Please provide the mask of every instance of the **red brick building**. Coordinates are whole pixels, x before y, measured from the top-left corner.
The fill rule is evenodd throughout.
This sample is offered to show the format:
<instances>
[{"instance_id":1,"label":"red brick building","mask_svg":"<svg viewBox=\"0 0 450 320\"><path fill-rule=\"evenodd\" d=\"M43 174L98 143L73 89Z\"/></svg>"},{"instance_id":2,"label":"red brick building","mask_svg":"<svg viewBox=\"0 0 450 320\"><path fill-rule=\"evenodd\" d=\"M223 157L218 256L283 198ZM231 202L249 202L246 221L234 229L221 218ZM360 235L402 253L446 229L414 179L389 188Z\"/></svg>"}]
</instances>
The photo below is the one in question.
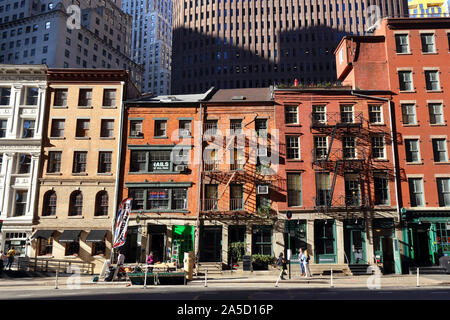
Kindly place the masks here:
<instances>
[{"instance_id":1,"label":"red brick building","mask_svg":"<svg viewBox=\"0 0 450 320\"><path fill-rule=\"evenodd\" d=\"M395 262L400 259L391 246L397 239L394 226L398 221L394 164L388 101L391 97L391 92L378 90L367 91L353 90L349 87L303 88L276 89L274 93L277 127L280 131L280 169L278 174L285 178L285 186L278 204L279 216L285 223L285 230L291 234L290 239L285 235L285 246L297 253L299 248L308 249L316 268L331 267L348 271L347 264L361 268L366 268L374 262L374 257L384 262L385 272L395 272ZM285 215L292 212L292 219L288 222ZM392 250L386 249L390 245Z\"/></svg>"},{"instance_id":2,"label":"red brick building","mask_svg":"<svg viewBox=\"0 0 450 320\"><path fill-rule=\"evenodd\" d=\"M448 159L448 147L449 131L447 123L448 114L445 106L449 99L450 67L448 60L450 56L450 18L384 19L372 37L347 37L342 40L335 52L338 77L343 83L362 90L390 90L395 93L392 98L392 119L395 130L398 162L399 208L401 215L403 234L403 245L400 249L403 259L404 273L410 267L433 265L439 263L439 258L450 253L450 209L450 163Z\"/></svg>"}]
</instances>

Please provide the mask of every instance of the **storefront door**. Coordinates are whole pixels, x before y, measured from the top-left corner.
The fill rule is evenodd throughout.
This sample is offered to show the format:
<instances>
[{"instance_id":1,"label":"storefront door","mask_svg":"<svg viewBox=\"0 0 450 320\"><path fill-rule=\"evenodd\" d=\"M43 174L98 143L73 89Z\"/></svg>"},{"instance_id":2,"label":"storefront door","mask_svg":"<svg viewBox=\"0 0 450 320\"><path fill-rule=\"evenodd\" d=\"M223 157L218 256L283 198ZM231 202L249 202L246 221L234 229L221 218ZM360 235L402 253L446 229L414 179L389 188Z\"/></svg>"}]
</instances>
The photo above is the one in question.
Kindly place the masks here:
<instances>
[{"instance_id":1,"label":"storefront door","mask_svg":"<svg viewBox=\"0 0 450 320\"><path fill-rule=\"evenodd\" d=\"M350 245L351 243L350 252L350 263L353 264L365 264L367 263L366 259L365 244L365 232L364 232L360 230L351 230L350 233Z\"/></svg>"},{"instance_id":2,"label":"storefront door","mask_svg":"<svg viewBox=\"0 0 450 320\"><path fill-rule=\"evenodd\" d=\"M200 233L200 262L221 262L222 244L222 226L202 226Z\"/></svg>"},{"instance_id":3,"label":"storefront door","mask_svg":"<svg viewBox=\"0 0 450 320\"><path fill-rule=\"evenodd\" d=\"M335 220L315 220L314 225L315 247L316 258L315 261L317 263L337 263L336 246L336 237Z\"/></svg>"}]
</instances>

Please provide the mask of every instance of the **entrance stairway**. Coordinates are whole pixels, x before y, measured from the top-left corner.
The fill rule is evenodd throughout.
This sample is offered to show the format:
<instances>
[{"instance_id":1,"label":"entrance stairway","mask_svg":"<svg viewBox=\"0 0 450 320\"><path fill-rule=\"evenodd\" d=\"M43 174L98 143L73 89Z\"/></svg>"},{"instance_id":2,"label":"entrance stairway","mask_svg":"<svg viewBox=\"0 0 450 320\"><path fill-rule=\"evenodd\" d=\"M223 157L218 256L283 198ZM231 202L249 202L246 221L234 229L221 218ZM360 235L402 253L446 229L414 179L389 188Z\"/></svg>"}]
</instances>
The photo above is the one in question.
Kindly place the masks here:
<instances>
[{"instance_id":1,"label":"entrance stairway","mask_svg":"<svg viewBox=\"0 0 450 320\"><path fill-rule=\"evenodd\" d=\"M199 262L198 265L198 275L204 275L207 268L208 276L221 275L222 273L222 263L220 262Z\"/></svg>"},{"instance_id":2,"label":"entrance stairway","mask_svg":"<svg viewBox=\"0 0 450 320\"><path fill-rule=\"evenodd\" d=\"M428 266L426 267L419 267L419 274L446 274L447 272L446 268L439 266ZM417 274L417 267L410 267L409 269L409 273L412 274Z\"/></svg>"},{"instance_id":3,"label":"entrance stairway","mask_svg":"<svg viewBox=\"0 0 450 320\"><path fill-rule=\"evenodd\" d=\"M351 272L353 276L360 275L365 275L372 274L367 272L368 268L369 268L369 264L352 264L348 265Z\"/></svg>"},{"instance_id":4,"label":"entrance stairway","mask_svg":"<svg viewBox=\"0 0 450 320\"><path fill-rule=\"evenodd\" d=\"M352 275L352 273L347 264L310 264L310 268L312 275L329 275L331 274L331 270L333 270L333 275L339 274L348 275L348 276ZM291 267L293 272L301 273L301 269L299 264L292 264Z\"/></svg>"}]
</instances>

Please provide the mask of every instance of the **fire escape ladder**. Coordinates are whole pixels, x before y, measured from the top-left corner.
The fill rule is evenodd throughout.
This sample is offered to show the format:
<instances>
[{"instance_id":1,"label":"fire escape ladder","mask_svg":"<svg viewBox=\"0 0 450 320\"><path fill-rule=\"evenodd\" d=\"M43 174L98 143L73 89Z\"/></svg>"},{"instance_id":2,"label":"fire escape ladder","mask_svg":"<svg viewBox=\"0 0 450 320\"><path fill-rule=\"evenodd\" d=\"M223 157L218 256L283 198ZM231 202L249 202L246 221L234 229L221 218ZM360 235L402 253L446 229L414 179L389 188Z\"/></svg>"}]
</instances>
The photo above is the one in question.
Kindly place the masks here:
<instances>
[{"instance_id":1,"label":"fire escape ladder","mask_svg":"<svg viewBox=\"0 0 450 320\"><path fill-rule=\"evenodd\" d=\"M341 160L337 160L335 164L334 173L331 187L329 200L328 201L328 206L331 206L334 192L337 176L337 174L340 162L341 162Z\"/></svg>"},{"instance_id":2,"label":"fire escape ladder","mask_svg":"<svg viewBox=\"0 0 450 320\"><path fill-rule=\"evenodd\" d=\"M336 124L333 128L331 135L331 138L327 153L326 160L327 161L328 161L334 139L336 133L337 127L337 126Z\"/></svg>"}]
</instances>

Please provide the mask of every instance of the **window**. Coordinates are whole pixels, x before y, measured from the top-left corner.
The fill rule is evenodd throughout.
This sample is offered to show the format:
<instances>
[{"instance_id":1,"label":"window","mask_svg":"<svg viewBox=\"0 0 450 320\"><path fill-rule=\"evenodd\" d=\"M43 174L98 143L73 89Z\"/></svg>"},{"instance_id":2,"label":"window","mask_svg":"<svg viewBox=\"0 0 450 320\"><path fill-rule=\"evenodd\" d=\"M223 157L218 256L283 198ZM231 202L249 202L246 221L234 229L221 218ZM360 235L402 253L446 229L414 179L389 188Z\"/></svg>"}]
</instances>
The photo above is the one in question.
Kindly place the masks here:
<instances>
[{"instance_id":1,"label":"window","mask_svg":"<svg viewBox=\"0 0 450 320\"><path fill-rule=\"evenodd\" d=\"M324 105L313 105L312 108L312 120L314 124L325 124L326 122L326 106Z\"/></svg>"},{"instance_id":2,"label":"window","mask_svg":"<svg viewBox=\"0 0 450 320\"><path fill-rule=\"evenodd\" d=\"M323 136L314 136L314 142L315 158L316 160L325 159L327 155L328 150L327 143L327 137Z\"/></svg>"},{"instance_id":3,"label":"window","mask_svg":"<svg viewBox=\"0 0 450 320\"><path fill-rule=\"evenodd\" d=\"M26 174L30 173L31 157L31 155L25 154L18 154L18 158L17 169L16 173L19 174Z\"/></svg>"},{"instance_id":4,"label":"window","mask_svg":"<svg viewBox=\"0 0 450 320\"><path fill-rule=\"evenodd\" d=\"M316 173L316 205L318 206L322 206L329 205L331 201L330 173Z\"/></svg>"},{"instance_id":5,"label":"window","mask_svg":"<svg viewBox=\"0 0 450 320\"><path fill-rule=\"evenodd\" d=\"M406 162L419 162L421 161L420 157L419 148L419 140L417 139L405 139Z\"/></svg>"},{"instance_id":6,"label":"window","mask_svg":"<svg viewBox=\"0 0 450 320\"><path fill-rule=\"evenodd\" d=\"M243 185L230 185L230 201L229 205L230 205L229 209L232 210L243 210Z\"/></svg>"},{"instance_id":7,"label":"window","mask_svg":"<svg viewBox=\"0 0 450 320\"><path fill-rule=\"evenodd\" d=\"M285 106L285 123L288 124L298 124L298 107L296 106Z\"/></svg>"},{"instance_id":8,"label":"window","mask_svg":"<svg viewBox=\"0 0 450 320\"><path fill-rule=\"evenodd\" d=\"M2 138L6 137L7 125L7 120L0 120L0 138Z\"/></svg>"},{"instance_id":9,"label":"window","mask_svg":"<svg viewBox=\"0 0 450 320\"><path fill-rule=\"evenodd\" d=\"M60 151L50 151L49 154L48 160L47 173L59 173L61 170L61 164L62 152Z\"/></svg>"},{"instance_id":10,"label":"window","mask_svg":"<svg viewBox=\"0 0 450 320\"><path fill-rule=\"evenodd\" d=\"M172 189L172 210L187 210L187 189L178 188L176 189Z\"/></svg>"},{"instance_id":11,"label":"window","mask_svg":"<svg viewBox=\"0 0 450 320\"><path fill-rule=\"evenodd\" d=\"M50 136L53 138L59 138L64 137L65 119L52 119L51 131Z\"/></svg>"},{"instance_id":12,"label":"window","mask_svg":"<svg viewBox=\"0 0 450 320\"><path fill-rule=\"evenodd\" d=\"M95 216L107 216L108 214L109 199L108 194L106 191L101 191L97 193L96 197L95 212Z\"/></svg>"},{"instance_id":13,"label":"window","mask_svg":"<svg viewBox=\"0 0 450 320\"><path fill-rule=\"evenodd\" d=\"M439 205L441 207L446 207L450 206L450 178L437 178L436 180L437 182Z\"/></svg>"},{"instance_id":14,"label":"window","mask_svg":"<svg viewBox=\"0 0 450 320\"><path fill-rule=\"evenodd\" d=\"M446 151L447 147L446 139L445 138L442 138L438 139L432 139L434 162L446 162L448 161L447 150Z\"/></svg>"},{"instance_id":15,"label":"window","mask_svg":"<svg viewBox=\"0 0 450 320\"><path fill-rule=\"evenodd\" d=\"M166 171L171 171L172 169L171 156L171 151L151 151L149 157L150 161L149 166L149 171L151 172Z\"/></svg>"},{"instance_id":16,"label":"window","mask_svg":"<svg viewBox=\"0 0 450 320\"><path fill-rule=\"evenodd\" d=\"M66 89L55 89L54 102L54 104L52 105L59 107L63 107L67 105L67 98L68 90Z\"/></svg>"},{"instance_id":17,"label":"window","mask_svg":"<svg viewBox=\"0 0 450 320\"><path fill-rule=\"evenodd\" d=\"M83 202L83 196L81 191L78 190L71 193L70 198L70 207L69 216L82 216Z\"/></svg>"},{"instance_id":18,"label":"window","mask_svg":"<svg viewBox=\"0 0 450 320\"><path fill-rule=\"evenodd\" d=\"M102 119L101 122L101 137L107 137L109 138L114 137L114 120L112 119Z\"/></svg>"},{"instance_id":19,"label":"window","mask_svg":"<svg viewBox=\"0 0 450 320\"><path fill-rule=\"evenodd\" d=\"M372 157L375 158L385 158L385 148L384 137L382 136L374 136L376 137L372 137L371 142L372 146Z\"/></svg>"},{"instance_id":20,"label":"window","mask_svg":"<svg viewBox=\"0 0 450 320\"><path fill-rule=\"evenodd\" d=\"M398 73L399 79L400 91L413 91L414 89L412 79L412 72L410 71L399 71Z\"/></svg>"},{"instance_id":21,"label":"window","mask_svg":"<svg viewBox=\"0 0 450 320\"><path fill-rule=\"evenodd\" d=\"M87 152L85 151L75 151L74 153L73 172L74 173L84 173L86 172L87 156Z\"/></svg>"},{"instance_id":22,"label":"window","mask_svg":"<svg viewBox=\"0 0 450 320\"><path fill-rule=\"evenodd\" d=\"M258 135L259 136L266 137L267 135L267 120L265 119L256 119L255 122L255 129Z\"/></svg>"},{"instance_id":23,"label":"window","mask_svg":"<svg viewBox=\"0 0 450 320\"><path fill-rule=\"evenodd\" d=\"M116 106L116 89L104 89L103 98L103 106L110 107Z\"/></svg>"},{"instance_id":24,"label":"window","mask_svg":"<svg viewBox=\"0 0 450 320\"><path fill-rule=\"evenodd\" d=\"M423 53L435 53L435 47L434 38L434 34L432 33L424 33L426 34L421 34L421 38L422 50Z\"/></svg>"},{"instance_id":25,"label":"window","mask_svg":"<svg viewBox=\"0 0 450 320\"><path fill-rule=\"evenodd\" d=\"M92 103L92 89L80 89L79 94L78 106L83 107L90 107Z\"/></svg>"},{"instance_id":26,"label":"window","mask_svg":"<svg viewBox=\"0 0 450 320\"><path fill-rule=\"evenodd\" d=\"M429 71L425 71L426 86L426 90L435 91L441 90L440 89L439 78L438 71L436 70L427 70Z\"/></svg>"},{"instance_id":27,"label":"window","mask_svg":"<svg viewBox=\"0 0 450 320\"><path fill-rule=\"evenodd\" d=\"M167 125L167 121L165 120L155 120L155 125L154 136L157 137L166 137L167 135L166 129Z\"/></svg>"},{"instance_id":28,"label":"window","mask_svg":"<svg viewBox=\"0 0 450 320\"><path fill-rule=\"evenodd\" d=\"M430 124L444 124L444 118L442 104L440 103L429 103L428 105L429 109L430 119Z\"/></svg>"},{"instance_id":29,"label":"window","mask_svg":"<svg viewBox=\"0 0 450 320\"><path fill-rule=\"evenodd\" d=\"M70 242L66 243L65 257L66 256L77 256L79 252L80 248L79 242L79 238L78 240L74 242Z\"/></svg>"},{"instance_id":30,"label":"window","mask_svg":"<svg viewBox=\"0 0 450 320\"><path fill-rule=\"evenodd\" d=\"M182 137L190 137L191 135L191 125L192 121L190 120L179 120L179 136Z\"/></svg>"},{"instance_id":31,"label":"window","mask_svg":"<svg viewBox=\"0 0 450 320\"><path fill-rule=\"evenodd\" d=\"M169 210L187 210L187 188L149 188L147 189L130 189L130 196L134 198L133 205L133 210L153 210L157 211L162 210L168 211Z\"/></svg>"},{"instance_id":32,"label":"window","mask_svg":"<svg viewBox=\"0 0 450 320\"><path fill-rule=\"evenodd\" d=\"M22 138L32 138L34 137L35 125L35 121L33 120L23 120Z\"/></svg>"},{"instance_id":33,"label":"window","mask_svg":"<svg viewBox=\"0 0 450 320\"><path fill-rule=\"evenodd\" d=\"M300 137L296 136L286 136L286 147L287 159L300 159L300 142L299 144Z\"/></svg>"},{"instance_id":34,"label":"window","mask_svg":"<svg viewBox=\"0 0 450 320\"><path fill-rule=\"evenodd\" d=\"M404 125L415 125L416 123L416 112L415 110L416 108L414 104L403 104L401 105L402 111L402 120Z\"/></svg>"},{"instance_id":35,"label":"window","mask_svg":"<svg viewBox=\"0 0 450 320\"><path fill-rule=\"evenodd\" d=\"M240 119L231 119L230 122L230 128L231 134L235 134L235 135L243 133L242 132L242 120Z\"/></svg>"},{"instance_id":36,"label":"window","mask_svg":"<svg viewBox=\"0 0 450 320\"><path fill-rule=\"evenodd\" d=\"M98 173L111 173L112 163L112 152L100 151L99 154Z\"/></svg>"},{"instance_id":37,"label":"window","mask_svg":"<svg viewBox=\"0 0 450 320\"><path fill-rule=\"evenodd\" d=\"M133 137L141 137L143 136L142 129L142 120L130 120L130 136Z\"/></svg>"},{"instance_id":38,"label":"window","mask_svg":"<svg viewBox=\"0 0 450 320\"><path fill-rule=\"evenodd\" d=\"M206 136L209 135L217 135L218 133L218 121L216 120L206 120L205 125L204 131Z\"/></svg>"},{"instance_id":39,"label":"window","mask_svg":"<svg viewBox=\"0 0 450 320\"><path fill-rule=\"evenodd\" d=\"M4 105L9 105L10 101L11 88L0 88L0 105L6 106Z\"/></svg>"},{"instance_id":40,"label":"window","mask_svg":"<svg viewBox=\"0 0 450 320\"><path fill-rule=\"evenodd\" d=\"M15 193L15 198L14 217L20 216L24 216L26 213L27 196L28 192L25 190L17 190Z\"/></svg>"},{"instance_id":41,"label":"window","mask_svg":"<svg viewBox=\"0 0 450 320\"><path fill-rule=\"evenodd\" d=\"M89 137L89 133L90 121L89 119L77 119L76 136L77 137L85 138Z\"/></svg>"},{"instance_id":42,"label":"window","mask_svg":"<svg viewBox=\"0 0 450 320\"><path fill-rule=\"evenodd\" d=\"M399 53L410 53L409 47L408 34L397 34L395 35L396 45L396 52Z\"/></svg>"},{"instance_id":43,"label":"window","mask_svg":"<svg viewBox=\"0 0 450 320\"><path fill-rule=\"evenodd\" d=\"M145 190L143 189L130 189L129 192L129 197L133 198L132 205L132 210L142 210L144 209L145 201Z\"/></svg>"},{"instance_id":44,"label":"window","mask_svg":"<svg viewBox=\"0 0 450 320\"><path fill-rule=\"evenodd\" d=\"M144 151L132 151L131 154L130 168L130 172L146 172L147 170L147 164L146 166L147 160L147 153Z\"/></svg>"},{"instance_id":45,"label":"window","mask_svg":"<svg viewBox=\"0 0 450 320\"><path fill-rule=\"evenodd\" d=\"M288 173L287 176L287 184L288 202L288 206L290 207L301 206L302 204L301 183L301 174L293 173Z\"/></svg>"},{"instance_id":46,"label":"window","mask_svg":"<svg viewBox=\"0 0 450 320\"><path fill-rule=\"evenodd\" d=\"M327 255L325 254L334 255L335 253L335 224L333 220L316 220L314 223L314 234L316 246L316 254L319 255Z\"/></svg>"},{"instance_id":47,"label":"window","mask_svg":"<svg viewBox=\"0 0 450 320\"><path fill-rule=\"evenodd\" d=\"M383 123L382 105L369 105L369 120L371 124L379 124Z\"/></svg>"},{"instance_id":48,"label":"window","mask_svg":"<svg viewBox=\"0 0 450 320\"><path fill-rule=\"evenodd\" d=\"M33 106L37 105L38 99L38 95L39 93L38 88L28 87L26 87L25 92L26 96L25 97L25 104L28 106Z\"/></svg>"},{"instance_id":49,"label":"window","mask_svg":"<svg viewBox=\"0 0 450 320\"><path fill-rule=\"evenodd\" d=\"M356 206L360 205L360 196L359 175L355 174L346 173L344 177L345 181L345 205L348 206Z\"/></svg>"},{"instance_id":50,"label":"window","mask_svg":"<svg viewBox=\"0 0 450 320\"><path fill-rule=\"evenodd\" d=\"M410 201L411 207L420 207L425 205L424 199L423 188L423 179L421 178L409 178L408 180L410 196Z\"/></svg>"},{"instance_id":51,"label":"window","mask_svg":"<svg viewBox=\"0 0 450 320\"><path fill-rule=\"evenodd\" d=\"M272 226L253 226L252 233L252 254L272 255L272 230L273 232Z\"/></svg>"},{"instance_id":52,"label":"window","mask_svg":"<svg viewBox=\"0 0 450 320\"><path fill-rule=\"evenodd\" d=\"M56 211L57 197L56 192L51 190L52 191L48 191L44 196L44 206L42 215L45 216L54 216L56 215Z\"/></svg>"},{"instance_id":53,"label":"window","mask_svg":"<svg viewBox=\"0 0 450 320\"><path fill-rule=\"evenodd\" d=\"M354 122L353 109L353 105L344 105L340 107L341 109L341 122L344 123L352 123Z\"/></svg>"},{"instance_id":54,"label":"window","mask_svg":"<svg viewBox=\"0 0 450 320\"><path fill-rule=\"evenodd\" d=\"M375 173L374 176L374 190L375 202L374 200L375 205L388 205L389 203L388 177L386 173Z\"/></svg>"},{"instance_id":55,"label":"window","mask_svg":"<svg viewBox=\"0 0 450 320\"><path fill-rule=\"evenodd\" d=\"M345 159L356 159L356 141L355 137L348 136L344 136L342 141L343 145L343 155Z\"/></svg>"}]
</instances>

